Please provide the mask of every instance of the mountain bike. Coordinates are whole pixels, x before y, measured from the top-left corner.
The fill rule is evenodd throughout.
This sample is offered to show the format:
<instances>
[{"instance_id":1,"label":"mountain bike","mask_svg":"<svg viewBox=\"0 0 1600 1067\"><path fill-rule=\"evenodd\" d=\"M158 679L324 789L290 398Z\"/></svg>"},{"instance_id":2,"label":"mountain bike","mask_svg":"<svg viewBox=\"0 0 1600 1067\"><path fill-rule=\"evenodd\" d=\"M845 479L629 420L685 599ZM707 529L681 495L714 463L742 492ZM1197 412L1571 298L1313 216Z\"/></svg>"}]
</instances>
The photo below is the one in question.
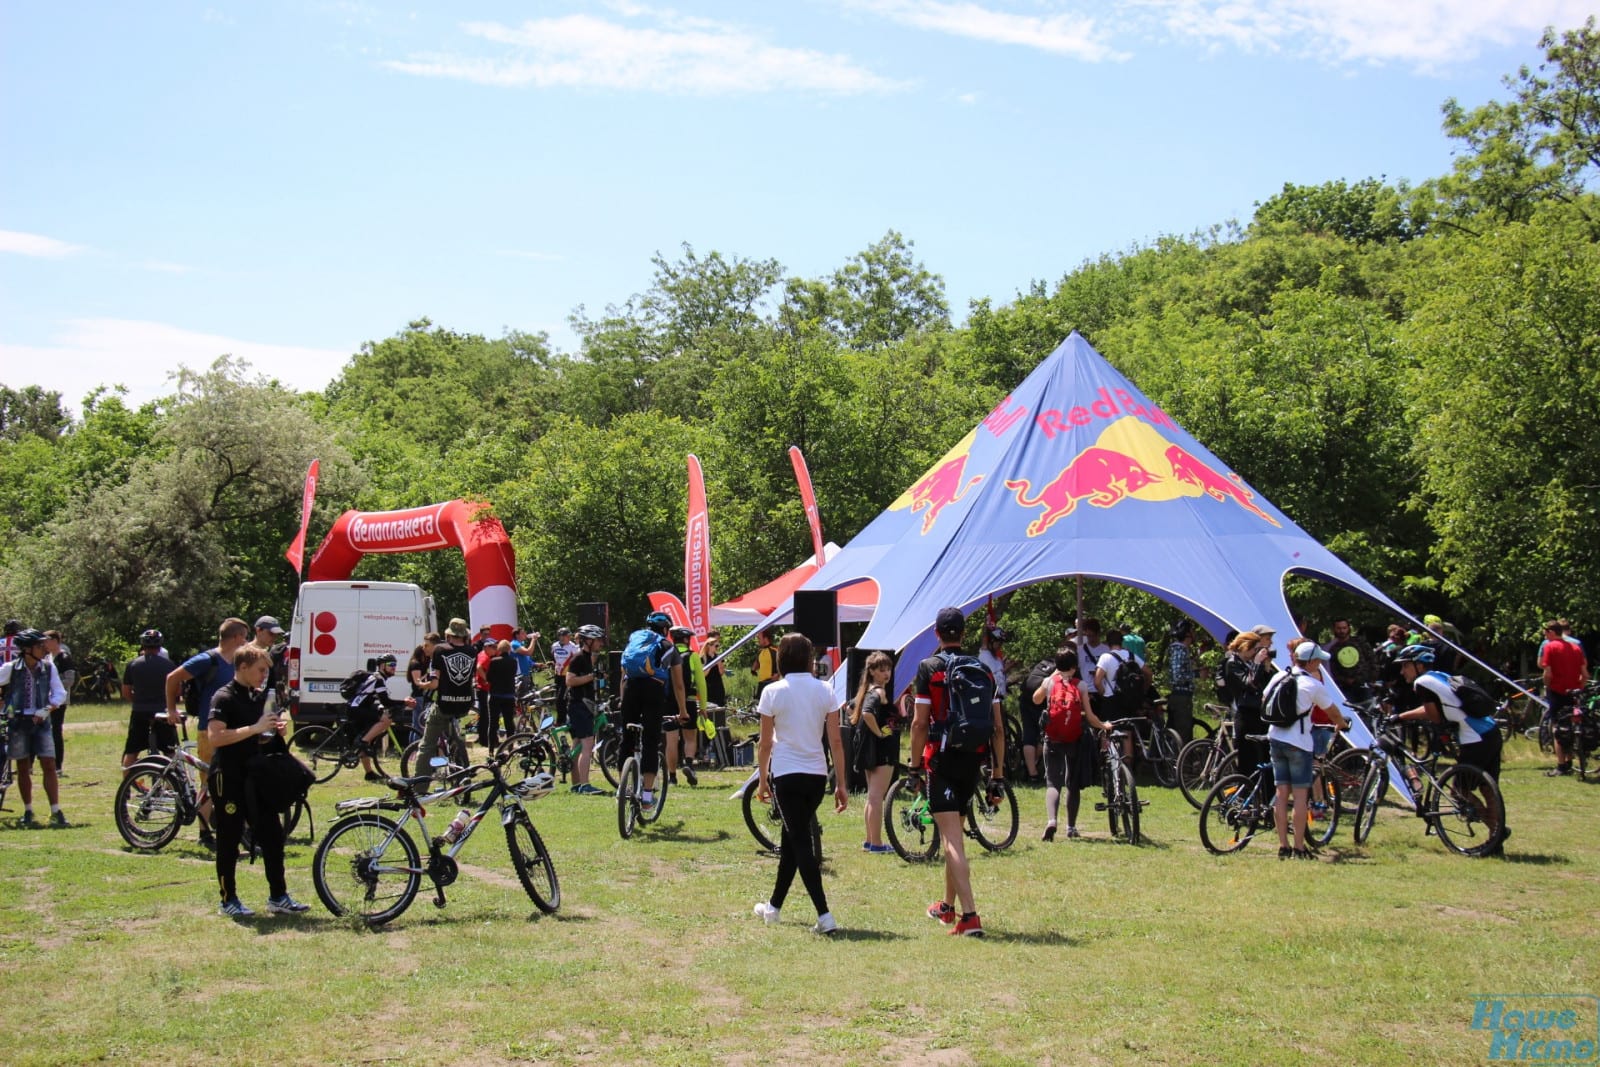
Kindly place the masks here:
<instances>
[{"instance_id":1,"label":"mountain bike","mask_svg":"<svg viewBox=\"0 0 1600 1067\"><path fill-rule=\"evenodd\" d=\"M1149 765L1158 785L1169 788L1179 785L1177 763L1182 741L1176 731L1165 727L1161 701L1146 707L1153 712L1149 715L1138 715L1107 722L1124 728L1136 747L1136 763Z\"/></svg>"},{"instance_id":2,"label":"mountain bike","mask_svg":"<svg viewBox=\"0 0 1600 1067\"><path fill-rule=\"evenodd\" d=\"M438 791L424 795L417 791L435 784L431 776L390 779L395 796L358 798L335 805L340 817L331 827L314 854L312 874L315 888L323 904L336 916L355 915L374 928L399 917L415 899L425 875L435 886L434 906L442 908L446 903L444 890L458 879L461 868L456 859L491 809L497 806L513 866L523 887L541 913L552 914L561 906L560 886L552 859L523 804L547 795L555 786L548 772L511 784L506 781L500 761L493 759L455 772ZM475 812L462 811L459 829L453 821L446 835L432 836L426 824L426 806L460 798L470 804L471 793L487 791ZM414 820L429 848L425 863L406 827ZM400 812L397 819L382 812Z\"/></svg>"},{"instance_id":3,"label":"mountain bike","mask_svg":"<svg viewBox=\"0 0 1600 1067\"><path fill-rule=\"evenodd\" d=\"M765 801L760 800L758 793L759 773L753 771L739 792L745 824L763 851L776 855L781 852L782 820L775 792ZM813 815L811 830L814 854L822 861L821 839L823 831L819 819ZM831 752L825 747L824 752L828 767L824 796L831 796L834 790L834 783Z\"/></svg>"},{"instance_id":4,"label":"mountain bike","mask_svg":"<svg viewBox=\"0 0 1600 1067\"><path fill-rule=\"evenodd\" d=\"M625 840L630 839L639 824L648 825L658 820L664 810L669 783L667 779L664 747L658 748L657 759L658 766L651 804L642 803L642 787L643 727L641 723L625 723L625 734L631 745L631 753L624 759L616 784L618 834Z\"/></svg>"},{"instance_id":5,"label":"mountain bike","mask_svg":"<svg viewBox=\"0 0 1600 1067\"><path fill-rule=\"evenodd\" d=\"M362 730L347 715L332 726L316 724L297 727L292 737L292 744L310 768L319 784L328 782L343 768L355 769L361 765L361 757L365 755L371 758L375 772L381 776L388 777L382 761L396 753L403 754L407 747L400 742L393 723L378 739L369 743L361 739ZM390 756L383 756L385 740L389 746Z\"/></svg>"},{"instance_id":6,"label":"mountain bike","mask_svg":"<svg viewBox=\"0 0 1600 1067\"><path fill-rule=\"evenodd\" d=\"M435 771L442 776L458 772L467 768L469 761L467 746L463 732L463 722L467 717L446 717L444 729L440 733L435 752L423 759L421 755L422 737L405 746L401 755L400 768L402 777L411 778L428 773L435 766L430 762L434 758L442 758L446 763ZM428 715L438 714L436 708L430 708Z\"/></svg>"},{"instance_id":7,"label":"mountain bike","mask_svg":"<svg viewBox=\"0 0 1600 1067\"><path fill-rule=\"evenodd\" d=\"M887 792L884 802L884 827L890 843L901 859L911 863L930 862L939 852L941 836L929 808L925 780L919 775L899 777ZM1019 812L1015 795L1008 781L989 778L973 794L964 813L965 835L978 841L986 851L1001 851L1015 842L1019 826Z\"/></svg>"},{"instance_id":8,"label":"mountain bike","mask_svg":"<svg viewBox=\"0 0 1600 1067\"><path fill-rule=\"evenodd\" d=\"M1200 815L1200 839L1205 848L1214 854L1227 854L1243 849L1261 830L1275 831L1276 784L1270 762L1262 762L1247 774L1231 774L1220 779L1203 802ZM1313 786L1308 792L1308 802L1323 805L1323 817L1314 820L1308 817L1305 839L1309 845L1324 846L1332 840L1339 824L1341 807L1338 780L1330 774L1313 780ZM1268 735L1248 735L1246 739L1266 743ZM1288 818L1293 818L1291 795Z\"/></svg>"},{"instance_id":9,"label":"mountain bike","mask_svg":"<svg viewBox=\"0 0 1600 1067\"><path fill-rule=\"evenodd\" d=\"M1382 721L1378 735L1379 745L1386 758L1372 760L1362 787L1353 836L1358 844L1363 844L1371 834L1391 763L1402 773L1412 792L1414 814L1425 821L1428 834L1437 836L1447 849L1458 854L1475 857L1489 854L1502 842L1506 808L1495 779L1473 765L1457 763L1439 773L1437 747L1420 758L1407 747L1397 721L1391 717Z\"/></svg>"},{"instance_id":10,"label":"mountain bike","mask_svg":"<svg viewBox=\"0 0 1600 1067\"><path fill-rule=\"evenodd\" d=\"M1134 719L1119 719L1105 722L1110 729L1102 733L1102 749L1101 782L1104 800L1095 804L1095 810L1107 813L1110 832L1113 838L1122 837L1133 846L1141 843L1140 818L1144 802L1139 799L1133 771L1122 755L1122 741L1130 735L1123 727Z\"/></svg>"},{"instance_id":11,"label":"mountain bike","mask_svg":"<svg viewBox=\"0 0 1600 1067\"><path fill-rule=\"evenodd\" d=\"M1550 717L1552 740L1560 739L1575 768L1576 777L1581 781L1587 778L1590 772L1588 765L1590 756L1600 748L1600 687L1592 684L1576 696L1574 705L1570 710L1564 709Z\"/></svg>"},{"instance_id":12,"label":"mountain bike","mask_svg":"<svg viewBox=\"0 0 1600 1067\"><path fill-rule=\"evenodd\" d=\"M1197 810L1201 807L1206 796L1222 777L1234 773L1237 760L1233 738L1231 709L1208 705L1219 709L1223 714L1214 735L1193 739L1180 750L1176 762L1177 784L1185 799Z\"/></svg>"}]
</instances>

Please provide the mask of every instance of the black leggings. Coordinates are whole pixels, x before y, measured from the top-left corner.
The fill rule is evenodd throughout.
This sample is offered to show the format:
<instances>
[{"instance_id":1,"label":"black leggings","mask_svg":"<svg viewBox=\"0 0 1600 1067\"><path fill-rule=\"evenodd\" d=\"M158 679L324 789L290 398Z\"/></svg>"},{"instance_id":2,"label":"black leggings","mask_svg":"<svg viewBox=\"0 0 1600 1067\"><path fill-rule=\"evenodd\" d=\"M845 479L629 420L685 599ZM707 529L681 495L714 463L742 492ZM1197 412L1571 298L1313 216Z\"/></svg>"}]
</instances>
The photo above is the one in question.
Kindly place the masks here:
<instances>
[{"instance_id":1,"label":"black leggings","mask_svg":"<svg viewBox=\"0 0 1600 1067\"><path fill-rule=\"evenodd\" d=\"M51 726L55 751L55 761L58 772L64 768L64 746L63 727L68 707L64 705L55 709L51 714Z\"/></svg>"},{"instance_id":2,"label":"black leggings","mask_svg":"<svg viewBox=\"0 0 1600 1067\"><path fill-rule=\"evenodd\" d=\"M641 769L642 775L654 775L658 772L662 738L662 722L663 690L661 684L645 678L636 678L627 681L619 715L625 746L632 746L633 740L626 728L627 724L636 723L643 726ZM632 747L625 747L623 758L632 753Z\"/></svg>"},{"instance_id":3,"label":"black leggings","mask_svg":"<svg viewBox=\"0 0 1600 1067\"><path fill-rule=\"evenodd\" d=\"M271 897L286 895L284 849L285 843L281 819L276 813L259 811L246 799L250 791L242 773L218 770L211 775L210 786L213 802L212 825L216 834L216 869L221 903L237 897L236 878L237 855L247 821L250 827L253 843L261 857Z\"/></svg>"},{"instance_id":4,"label":"black leggings","mask_svg":"<svg viewBox=\"0 0 1600 1067\"><path fill-rule=\"evenodd\" d=\"M819 917L829 911L822 883L819 856L813 850L812 825L826 789L826 776L794 773L773 778L772 785L782 820L779 865L770 904L781 909L797 870Z\"/></svg>"}]
</instances>

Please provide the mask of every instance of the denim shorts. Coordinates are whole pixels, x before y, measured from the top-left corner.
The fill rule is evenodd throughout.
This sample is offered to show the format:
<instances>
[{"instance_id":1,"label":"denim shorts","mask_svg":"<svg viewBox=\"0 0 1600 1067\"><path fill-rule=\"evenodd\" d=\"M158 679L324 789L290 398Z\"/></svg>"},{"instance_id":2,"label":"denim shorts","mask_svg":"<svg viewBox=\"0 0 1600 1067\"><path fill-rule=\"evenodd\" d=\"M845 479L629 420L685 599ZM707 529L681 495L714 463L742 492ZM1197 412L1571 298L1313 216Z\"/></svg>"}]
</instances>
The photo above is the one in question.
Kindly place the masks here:
<instances>
[{"instance_id":1,"label":"denim shorts","mask_svg":"<svg viewBox=\"0 0 1600 1067\"><path fill-rule=\"evenodd\" d=\"M1328 752L1336 732L1336 728L1329 726L1315 725L1312 727L1314 750L1314 755L1318 757L1325 756Z\"/></svg>"},{"instance_id":2,"label":"denim shorts","mask_svg":"<svg viewBox=\"0 0 1600 1067\"><path fill-rule=\"evenodd\" d=\"M54 760L56 756L51 721L47 714L42 721L30 715L17 715L12 720L8 736L8 755L11 760L20 760L38 757Z\"/></svg>"},{"instance_id":3,"label":"denim shorts","mask_svg":"<svg viewBox=\"0 0 1600 1067\"><path fill-rule=\"evenodd\" d=\"M1288 784L1292 788L1308 788L1312 785L1314 756L1311 751L1303 750L1273 739L1270 743L1270 757L1273 769L1275 784L1280 785Z\"/></svg>"}]
</instances>

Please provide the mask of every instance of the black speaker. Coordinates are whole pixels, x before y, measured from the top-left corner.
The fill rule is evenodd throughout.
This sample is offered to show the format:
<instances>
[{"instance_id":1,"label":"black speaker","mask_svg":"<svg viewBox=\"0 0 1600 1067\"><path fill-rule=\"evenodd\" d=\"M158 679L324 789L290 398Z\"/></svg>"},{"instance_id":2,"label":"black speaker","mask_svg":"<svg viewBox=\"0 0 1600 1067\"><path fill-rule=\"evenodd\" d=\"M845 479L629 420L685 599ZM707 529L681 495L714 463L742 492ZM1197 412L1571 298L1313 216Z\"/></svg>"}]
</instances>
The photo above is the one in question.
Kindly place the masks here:
<instances>
[{"instance_id":1,"label":"black speaker","mask_svg":"<svg viewBox=\"0 0 1600 1067\"><path fill-rule=\"evenodd\" d=\"M609 634L609 604L604 602L595 603L581 603L577 605L577 624L581 626L590 624L598 626Z\"/></svg>"},{"instance_id":2,"label":"black speaker","mask_svg":"<svg viewBox=\"0 0 1600 1067\"><path fill-rule=\"evenodd\" d=\"M606 651L606 676L613 693L620 685L622 673L621 666L622 651Z\"/></svg>"},{"instance_id":3,"label":"black speaker","mask_svg":"<svg viewBox=\"0 0 1600 1067\"><path fill-rule=\"evenodd\" d=\"M793 621L794 629L808 638L817 649L837 647L839 643L837 612L837 592L832 590L809 591L801 590L795 592Z\"/></svg>"},{"instance_id":4,"label":"black speaker","mask_svg":"<svg viewBox=\"0 0 1600 1067\"><path fill-rule=\"evenodd\" d=\"M852 647L848 652L847 673L847 696L852 702L859 690L867 658L876 650L865 648ZM904 682L898 687L894 683L899 680L892 675L889 690L891 698L898 694L898 688L904 687ZM885 650L893 662L897 655L891 650Z\"/></svg>"}]
</instances>

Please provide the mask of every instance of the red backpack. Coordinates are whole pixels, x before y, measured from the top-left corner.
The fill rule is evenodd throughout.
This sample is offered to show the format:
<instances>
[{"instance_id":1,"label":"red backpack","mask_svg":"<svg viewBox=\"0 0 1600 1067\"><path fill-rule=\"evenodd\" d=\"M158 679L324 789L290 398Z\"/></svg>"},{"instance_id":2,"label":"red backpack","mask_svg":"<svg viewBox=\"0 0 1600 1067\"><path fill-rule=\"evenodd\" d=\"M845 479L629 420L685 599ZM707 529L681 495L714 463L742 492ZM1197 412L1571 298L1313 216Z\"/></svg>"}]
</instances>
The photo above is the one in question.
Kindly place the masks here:
<instances>
[{"instance_id":1,"label":"red backpack","mask_svg":"<svg viewBox=\"0 0 1600 1067\"><path fill-rule=\"evenodd\" d=\"M1057 674L1052 682L1046 709L1042 718L1042 727L1046 740L1057 743L1075 743L1081 738L1083 729L1083 699L1078 687Z\"/></svg>"}]
</instances>

